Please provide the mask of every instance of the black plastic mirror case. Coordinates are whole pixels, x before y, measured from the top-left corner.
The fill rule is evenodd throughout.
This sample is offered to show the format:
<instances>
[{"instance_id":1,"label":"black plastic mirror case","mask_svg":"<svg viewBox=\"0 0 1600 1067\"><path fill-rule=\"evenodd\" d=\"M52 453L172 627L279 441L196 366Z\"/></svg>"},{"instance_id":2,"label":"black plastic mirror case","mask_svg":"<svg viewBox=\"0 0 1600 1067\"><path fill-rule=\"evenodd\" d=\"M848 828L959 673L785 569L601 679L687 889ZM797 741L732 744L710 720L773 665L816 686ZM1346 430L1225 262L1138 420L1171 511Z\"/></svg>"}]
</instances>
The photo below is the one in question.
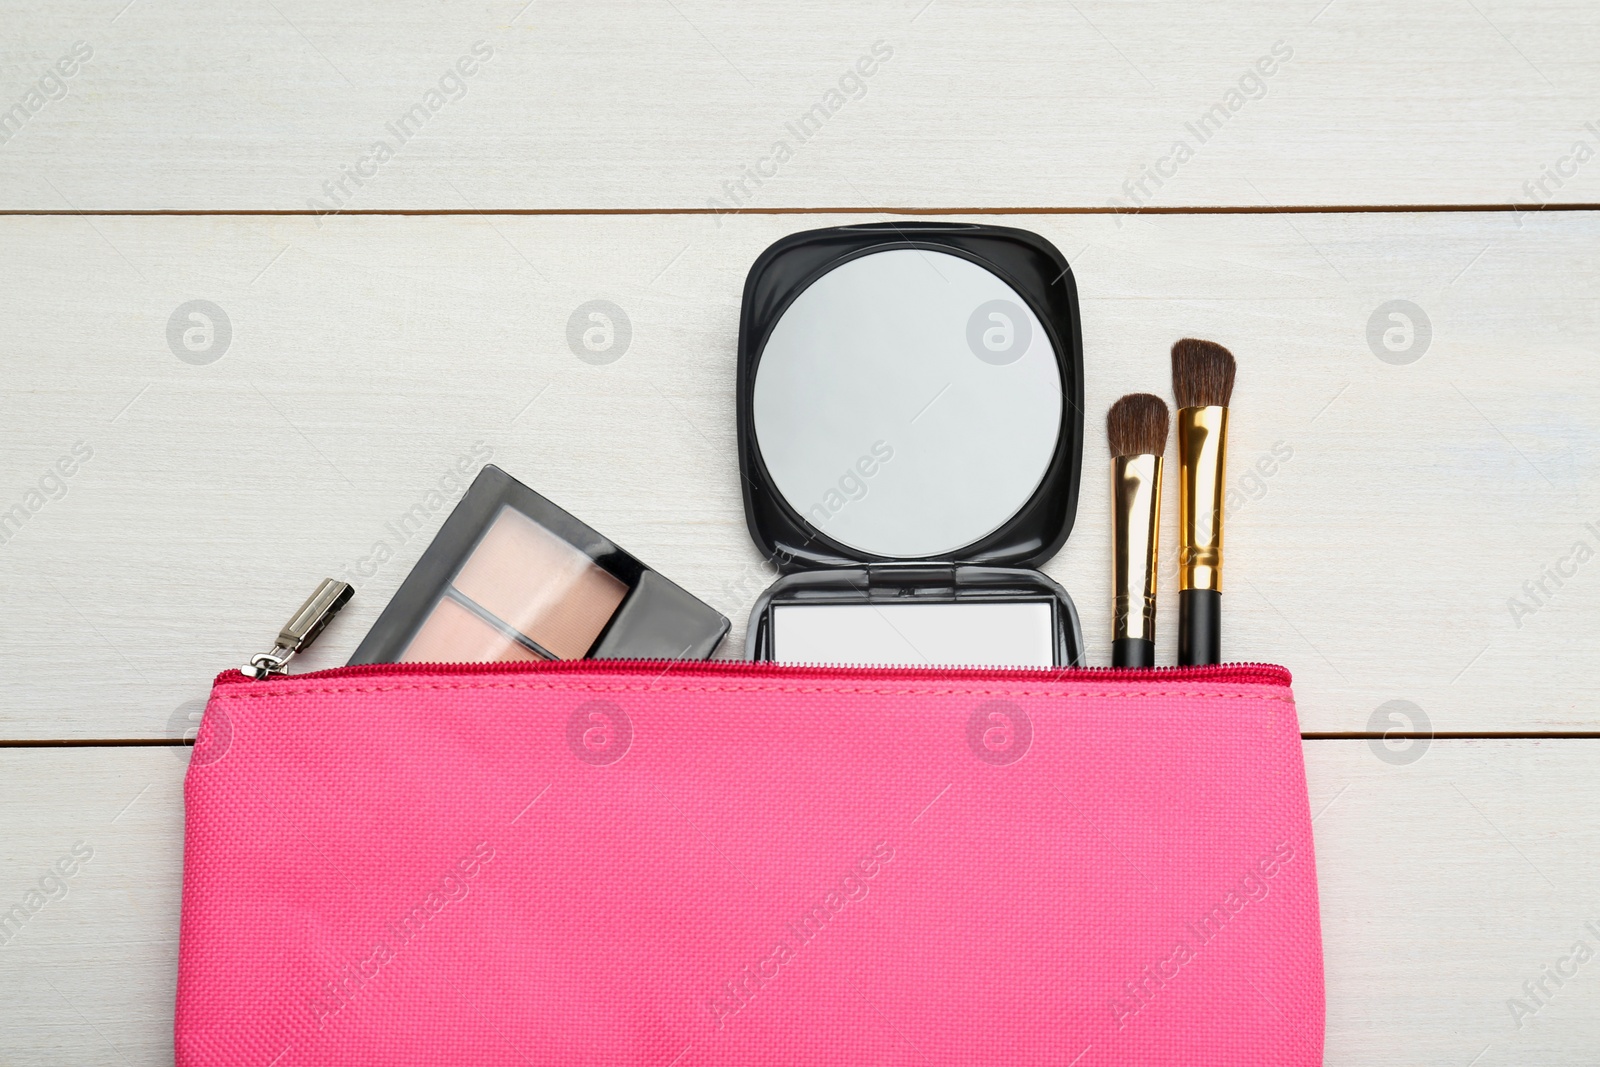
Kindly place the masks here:
<instances>
[{"instance_id":1,"label":"black plastic mirror case","mask_svg":"<svg viewBox=\"0 0 1600 1067\"><path fill-rule=\"evenodd\" d=\"M1051 558L1066 541L1074 522L1081 471L1083 427L1083 357L1075 280L1064 256L1042 236L1017 228L941 222L901 222L838 227L797 233L776 242L759 257L747 277L741 313L737 376L738 449L747 524L754 542L782 576L757 599L747 631L747 655L756 660L772 659L771 608L786 603L932 603L1045 599L1054 604L1056 666L1082 665L1083 643L1076 611L1066 591L1034 568ZM994 273L1022 296L1047 332L1061 373L1062 413L1056 451L1037 490L1011 518L977 542L924 561L889 560L860 552L832 539L811 524L780 494L762 459L753 422L754 382L765 343L785 310L814 281L841 264L866 254L907 248L930 250L963 257Z\"/></svg>"}]
</instances>

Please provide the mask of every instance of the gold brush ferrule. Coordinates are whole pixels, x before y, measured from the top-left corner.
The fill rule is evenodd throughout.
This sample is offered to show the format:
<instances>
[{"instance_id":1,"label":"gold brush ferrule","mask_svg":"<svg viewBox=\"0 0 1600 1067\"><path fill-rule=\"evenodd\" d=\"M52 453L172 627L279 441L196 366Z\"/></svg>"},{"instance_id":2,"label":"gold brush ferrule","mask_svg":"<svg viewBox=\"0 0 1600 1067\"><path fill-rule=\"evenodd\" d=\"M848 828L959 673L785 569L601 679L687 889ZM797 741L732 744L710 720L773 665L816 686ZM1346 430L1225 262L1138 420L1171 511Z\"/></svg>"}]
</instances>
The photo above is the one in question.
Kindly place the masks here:
<instances>
[{"instance_id":1,"label":"gold brush ferrule","mask_svg":"<svg viewBox=\"0 0 1600 1067\"><path fill-rule=\"evenodd\" d=\"M1180 525L1179 564L1180 590L1197 589L1221 591L1227 414L1229 409L1219 406L1181 408L1177 414L1177 441L1180 470Z\"/></svg>"},{"instance_id":2,"label":"gold brush ferrule","mask_svg":"<svg viewBox=\"0 0 1600 1067\"><path fill-rule=\"evenodd\" d=\"M1162 468L1162 457L1144 454L1115 457L1113 463L1113 639L1133 638L1153 641L1155 637L1158 547Z\"/></svg>"}]
</instances>

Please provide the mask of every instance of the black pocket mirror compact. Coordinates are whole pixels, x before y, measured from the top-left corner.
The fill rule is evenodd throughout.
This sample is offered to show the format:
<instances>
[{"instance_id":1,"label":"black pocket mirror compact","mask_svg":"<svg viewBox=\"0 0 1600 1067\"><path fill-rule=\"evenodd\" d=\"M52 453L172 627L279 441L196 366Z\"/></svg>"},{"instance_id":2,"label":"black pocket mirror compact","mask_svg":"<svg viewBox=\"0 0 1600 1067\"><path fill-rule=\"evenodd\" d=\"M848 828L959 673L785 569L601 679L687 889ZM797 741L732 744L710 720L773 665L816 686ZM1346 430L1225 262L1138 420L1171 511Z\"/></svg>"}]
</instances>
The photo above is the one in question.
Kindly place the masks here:
<instances>
[{"instance_id":1,"label":"black pocket mirror compact","mask_svg":"<svg viewBox=\"0 0 1600 1067\"><path fill-rule=\"evenodd\" d=\"M1061 548L1074 521L1081 465L1083 384L1081 337L1074 277L1060 252L1040 236L1015 228L947 223L886 223L796 233L767 248L747 276L740 325L737 396L740 461L747 521L754 541L781 572L755 605L746 639L751 659L783 662L1044 667L1080 664L1083 640L1071 598L1036 568Z\"/></svg>"}]
</instances>

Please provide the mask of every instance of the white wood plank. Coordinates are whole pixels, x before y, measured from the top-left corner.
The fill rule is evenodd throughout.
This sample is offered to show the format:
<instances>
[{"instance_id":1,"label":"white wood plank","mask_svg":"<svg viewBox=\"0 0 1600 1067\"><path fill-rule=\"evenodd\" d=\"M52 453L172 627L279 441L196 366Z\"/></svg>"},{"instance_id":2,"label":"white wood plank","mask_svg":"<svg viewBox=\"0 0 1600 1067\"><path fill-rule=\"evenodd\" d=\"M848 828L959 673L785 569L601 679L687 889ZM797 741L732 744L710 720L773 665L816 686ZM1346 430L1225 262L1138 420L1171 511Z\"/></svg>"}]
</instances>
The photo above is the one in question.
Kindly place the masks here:
<instances>
[{"instance_id":1,"label":"white wood plank","mask_svg":"<svg viewBox=\"0 0 1600 1067\"><path fill-rule=\"evenodd\" d=\"M213 675L258 651L321 576L351 574L359 594L303 665L335 666L348 656L446 514L442 506L369 577L350 571L467 455L474 468L486 455L727 613L737 625L722 654L742 655L743 619L768 578L745 530L735 454L734 365L739 299L747 267L774 238L829 217L512 217L310 218L8 218L0 221L0 285L7 307L0 416L0 511L29 501L42 505L0 550L0 735L16 738L151 737L179 734ZM1124 391L1168 391L1168 346L1186 334L1230 344L1242 362L1230 439L1240 506L1230 519L1226 655L1292 667L1307 731L1363 731L1388 701L1413 701L1437 731L1600 729L1594 650L1600 642L1600 565L1572 556L1597 533L1600 301L1591 282L1600 215L1542 215L1519 228L1504 214L1273 216L1024 217L1073 260L1083 305L1088 409L1082 500L1075 535L1047 568L1079 601L1094 663L1108 662L1108 532L1103 411ZM594 367L568 349L567 319L582 302L615 300L632 320L632 344L616 363ZM1383 363L1367 345L1368 317L1396 297L1416 301L1433 323L1430 348L1409 366ZM232 322L231 346L209 366L181 362L167 344L168 317L197 297L218 302ZM56 500L26 496L79 441L92 450ZM1162 662L1172 662L1175 626L1162 618ZM1175 545L1175 489L1168 492L1166 549ZM1557 587L1544 568L1575 571Z\"/></svg>"},{"instance_id":2,"label":"white wood plank","mask_svg":"<svg viewBox=\"0 0 1600 1067\"><path fill-rule=\"evenodd\" d=\"M1435 741L1408 765L1385 763L1362 741L1306 741L1321 896L1328 996L1327 1065L1462 1065L1587 1065L1600 1035L1600 962L1590 959L1558 986L1543 975L1582 940L1592 952L1599 948L1600 907L1590 890L1600 876L1600 825L1593 816L1600 741ZM0 900L9 908L80 841L94 854L69 881L68 895L45 904L0 952L0 993L6 1006L0 1058L15 1064L137 1065L170 1063L181 857L181 760L167 749L11 749L0 752L0 804L9 824L0 847ZM1542 981L1546 994L1534 1005L1522 984ZM1512 999L1535 1009L1513 1015Z\"/></svg>"},{"instance_id":3,"label":"white wood plank","mask_svg":"<svg viewBox=\"0 0 1600 1067\"><path fill-rule=\"evenodd\" d=\"M187 749L149 747L109 749L0 749L0 808L6 825L0 843L0 912L20 906L33 912L19 927L14 921L0 935L0 1001L5 1005L0 1033L0 1061L17 1066L74 1063L116 1065L171 1064L182 858L182 777L187 765Z\"/></svg>"},{"instance_id":4,"label":"white wood plank","mask_svg":"<svg viewBox=\"0 0 1600 1067\"><path fill-rule=\"evenodd\" d=\"M1437 741L1408 753L1411 764L1387 764L1364 742L1305 742L1316 841L1328 1001L1326 1063L1498 1067L1517 1064L1589 1064L1600 1032L1600 968L1590 959L1565 986L1545 980L1544 1004L1531 1004L1522 983L1537 981L1581 940L1600 956L1600 905L1593 893L1600 854L1600 824L1594 817L1594 783L1600 767L1600 741ZM1513 998L1529 1005L1534 1014L1511 1010Z\"/></svg>"},{"instance_id":5,"label":"white wood plank","mask_svg":"<svg viewBox=\"0 0 1600 1067\"><path fill-rule=\"evenodd\" d=\"M1575 140L1597 149L1600 21L1588 0L1423 0L1400 7L1374 0L1174 4L1041 0L992 6L930 0L729 3L713 0L338 4L299 0L233 6L202 0L104 0L62 5L0 4L0 105L39 103L0 151L0 209L303 209L386 138L397 152L349 190L360 208L702 208L743 179L752 206L890 207L1103 206L1156 165L1168 174L1140 196L1158 205L1366 204L1599 200L1595 163L1570 157ZM481 42L494 54L460 89L450 82L416 135L403 142L387 130ZM57 101L27 94L79 40L94 52ZM888 56L860 86L844 77L877 45ZM820 102L834 110L801 137L787 129ZM1214 105L1224 106L1207 137L1189 132ZM1565 169L1531 197L1547 166ZM1258 61L1274 72L1259 83L1248 80Z\"/></svg>"}]
</instances>

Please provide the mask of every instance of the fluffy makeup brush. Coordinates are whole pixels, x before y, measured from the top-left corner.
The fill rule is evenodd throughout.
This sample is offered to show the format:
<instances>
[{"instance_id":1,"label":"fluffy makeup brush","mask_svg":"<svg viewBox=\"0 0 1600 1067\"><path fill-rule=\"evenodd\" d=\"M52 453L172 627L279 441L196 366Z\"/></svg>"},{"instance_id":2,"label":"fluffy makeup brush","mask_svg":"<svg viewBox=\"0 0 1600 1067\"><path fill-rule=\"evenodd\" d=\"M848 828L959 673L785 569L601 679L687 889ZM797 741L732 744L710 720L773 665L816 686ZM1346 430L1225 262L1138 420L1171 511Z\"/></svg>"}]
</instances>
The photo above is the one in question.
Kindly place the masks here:
<instances>
[{"instance_id":1,"label":"fluffy makeup brush","mask_svg":"<svg viewBox=\"0 0 1600 1067\"><path fill-rule=\"evenodd\" d=\"M1162 466L1169 426L1169 408L1163 400L1151 394L1129 394L1116 401L1107 414L1107 433L1112 458L1113 611L1112 666L1117 667L1150 667L1155 665L1155 630Z\"/></svg>"},{"instance_id":2,"label":"fluffy makeup brush","mask_svg":"<svg viewBox=\"0 0 1600 1067\"><path fill-rule=\"evenodd\" d=\"M1178 405L1177 442L1180 471L1180 520L1179 665L1196 665L1221 663L1221 588L1227 416L1235 379L1236 361L1227 348L1213 342L1188 338L1176 342L1172 349L1173 389Z\"/></svg>"},{"instance_id":3,"label":"fluffy makeup brush","mask_svg":"<svg viewBox=\"0 0 1600 1067\"><path fill-rule=\"evenodd\" d=\"M1236 360L1228 348L1213 342L1186 337L1172 346L1172 365L1174 394L1180 409L1198 407L1229 407L1236 373Z\"/></svg>"}]
</instances>

